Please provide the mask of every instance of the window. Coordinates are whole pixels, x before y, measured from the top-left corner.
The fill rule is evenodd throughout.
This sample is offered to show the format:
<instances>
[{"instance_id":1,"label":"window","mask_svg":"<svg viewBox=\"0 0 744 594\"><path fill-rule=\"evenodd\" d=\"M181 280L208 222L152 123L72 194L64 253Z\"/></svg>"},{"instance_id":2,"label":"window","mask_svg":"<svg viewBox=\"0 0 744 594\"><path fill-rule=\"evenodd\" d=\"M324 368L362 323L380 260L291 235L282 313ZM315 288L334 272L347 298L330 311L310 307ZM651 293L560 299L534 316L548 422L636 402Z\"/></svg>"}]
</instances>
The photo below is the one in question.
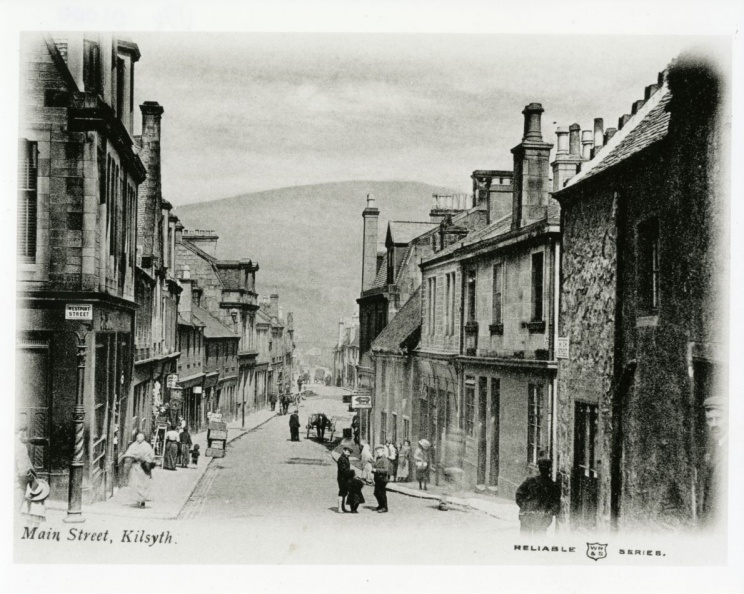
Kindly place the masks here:
<instances>
[{"instance_id":1,"label":"window","mask_svg":"<svg viewBox=\"0 0 744 594\"><path fill-rule=\"evenodd\" d=\"M19 140L18 181L17 244L18 256L21 262L33 264L36 260L37 210L37 192L38 158L37 143L23 139Z\"/></svg>"},{"instance_id":2,"label":"window","mask_svg":"<svg viewBox=\"0 0 744 594\"><path fill-rule=\"evenodd\" d=\"M474 435L475 402L475 379L472 377L467 377L465 381L464 406L464 428L466 435L470 436Z\"/></svg>"},{"instance_id":3,"label":"window","mask_svg":"<svg viewBox=\"0 0 744 594\"><path fill-rule=\"evenodd\" d=\"M418 429L420 438L429 437L429 404L428 400L425 395L419 400L419 427Z\"/></svg>"},{"instance_id":4,"label":"window","mask_svg":"<svg viewBox=\"0 0 744 594\"><path fill-rule=\"evenodd\" d=\"M410 420L404 417L403 422L403 439L406 440L410 440Z\"/></svg>"},{"instance_id":5,"label":"window","mask_svg":"<svg viewBox=\"0 0 744 594\"><path fill-rule=\"evenodd\" d=\"M528 384L528 462L535 465L542 453L543 395L543 386L535 384Z\"/></svg>"},{"instance_id":6,"label":"window","mask_svg":"<svg viewBox=\"0 0 744 594\"><path fill-rule=\"evenodd\" d=\"M101 92L100 75L100 48L97 42L89 40L84 40L84 66L83 79L85 92L96 94Z\"/></svg>"},{"instance_id":7,"label":"window","mask_svg":"<svg viewBox=\"0 0 744 594\"><path fill-rule=\"evenodd\" d=\"M380 417L380 443L385 444L387 440L387 413L381 410Z\"/></svg>"},{"instance_id":8,"label":"window","mask_svg":"<svg viewBox=\"0 0 744 594\"><path fill-rule=\"evenodd\" d=\"M467 306L467 322L472 323L476 321L476 270L469 270L467 273L466 300Z\"/></svg>"},{"instance_id":9,"label":"window","mask_svg":"<svg viewBox=\"0 0 744 594\"><path fill-rule=\"evenodd\" d=\"M658 219L654 218L641 223L638 227L638 276L639 306L643 313L653 314L658 310L659 302L659 230Z\"/></svg>"},{"instance_id":10,"label":"window","mask_svg":"<svg viewBox=\"0 0 744 594\"><path fill-rule=\"evenodd\" d=\"M493 282L492 305L492 324L499 325L503 323L502 312L503 273L503 263L498 263L493 266Z\"/></svg>"},{"instance_id":11,"label":"window","mask_svg":"<svg viewBox=\"0 0 744 594\"><path fill-rule=\"evenodd\" d=\"M435 334L436 312L436 277L427 279L428 288L427 318L427 323L430 336Z\"/></svg>"},{"instance_id":12,"label":"window","mask_svg":"<svg viewBox=\"0 0 744 594\"><path fill-rule=\"evenodd\" d=\"M392 413L392 424L391 437L393 445L398 443L397 419L397 413Z\"/></svg>"},{"instance_id":13,"label":"window","mask_svg":"<svg viewBox=\"0 0 744 594\"><path fill-rule=\"evenodd\" d=\"M544 256L543 252L532 253L532 321L543 321L543 316L544 280Z\"/></svg>"},{"instance_id":14,"label":"window","mask_svg":"<svg viewBox=\"0 0 744 594\"><path fill-rule=\"evenodd\" d=\"M456 281L455 272L446 274L445 314L444 323L444 333L446 336L450 336L454 335L455 323L455 285Z\"/></svg>"}]
</instances>

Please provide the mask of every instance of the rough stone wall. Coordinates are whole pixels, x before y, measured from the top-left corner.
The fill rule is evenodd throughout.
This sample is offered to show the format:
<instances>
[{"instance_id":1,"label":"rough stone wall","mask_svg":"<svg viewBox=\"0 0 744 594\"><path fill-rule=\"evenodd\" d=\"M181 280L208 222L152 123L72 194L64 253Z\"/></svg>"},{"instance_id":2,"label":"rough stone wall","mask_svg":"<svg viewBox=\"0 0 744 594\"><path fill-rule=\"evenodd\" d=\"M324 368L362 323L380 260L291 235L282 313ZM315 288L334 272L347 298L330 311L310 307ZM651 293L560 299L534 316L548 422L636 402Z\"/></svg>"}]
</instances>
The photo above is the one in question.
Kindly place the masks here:
<instances>
[{"instance_id":1,"label":"rough stone wall","mask_svg":"<svg viewBox=\"0 0 744 594\"><path fill-rule=\"evenodd\" d=\"M562 281L559 335L570 339L570 355L568 360L560 360L558 376L558 467L562 477L563 494L562 515L564 519L570 507L571 489L571 476L574 459L573 445L575 400L599 405L599 419L597 453L600 486L598 515L601 523L609 521L609 476L611 421L609 397L614 370L616 283L615 215L611 191L606 190L593 195L589 198L564 205L562 267L561 273Z\"/></svg>"}]
</instances>

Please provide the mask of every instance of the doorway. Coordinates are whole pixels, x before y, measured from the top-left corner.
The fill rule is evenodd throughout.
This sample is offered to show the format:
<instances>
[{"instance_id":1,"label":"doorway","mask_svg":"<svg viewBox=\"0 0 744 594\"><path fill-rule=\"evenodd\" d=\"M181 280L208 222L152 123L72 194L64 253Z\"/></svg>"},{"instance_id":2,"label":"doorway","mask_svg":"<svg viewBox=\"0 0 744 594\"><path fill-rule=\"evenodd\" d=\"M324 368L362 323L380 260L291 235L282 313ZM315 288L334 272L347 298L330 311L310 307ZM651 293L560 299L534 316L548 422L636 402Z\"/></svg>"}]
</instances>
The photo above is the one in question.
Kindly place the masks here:
<instances>
[{"instance_id":1,"label":"doorway","mask_svg":"<svg viewBox=\"0 0 744 594\"><path fill-rule=\"evenodd\" d=\"M489 485L498 487L498 479L500 470L499 465L500 416L500 378L491 378L491 443L490 454Z\"/></svg>"},{"instance_id":2,"label":"doorway","mask_svg":"<svg viewBox=\"0 0 744 594\"><path fill-rule=\"evenodd\" d=\"M485 485L486 481L487 463L487 419L488 415L487 400L488 378L484 377L480 377L478 381L478 448L477 485Z\"/></svg>"},{"instance_id":3,"label":"doorway","mask_svg":"<svg viewBox=\"0 0 744 594\"><path fill-rule=\"evenodd\" d=\"M596 461L596 445L598 425L598 405L576 402L575 407L573 486L572 491L572 523L579 528L595 528L597 521L598 493L599 478Z\"/></svg>"}]
</instances>

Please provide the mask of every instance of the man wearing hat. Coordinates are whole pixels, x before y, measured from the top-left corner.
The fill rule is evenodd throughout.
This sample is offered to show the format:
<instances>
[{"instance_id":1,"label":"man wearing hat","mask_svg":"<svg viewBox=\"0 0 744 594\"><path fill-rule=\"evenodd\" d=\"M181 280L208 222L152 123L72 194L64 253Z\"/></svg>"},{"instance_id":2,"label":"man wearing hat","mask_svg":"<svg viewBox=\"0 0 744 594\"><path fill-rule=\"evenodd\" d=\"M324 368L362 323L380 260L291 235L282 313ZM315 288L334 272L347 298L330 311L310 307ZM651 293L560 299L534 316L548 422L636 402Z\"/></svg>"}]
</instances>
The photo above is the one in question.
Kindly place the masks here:
<instances>
[{"instance_id":1,"label":"man wearing hat","mask_svg":"<svg viewBox=\"0 0 744 594\"><path fill-rule=\"evenodd\" d=\"M346 513L345 500L349 492L348 489L350 479L354 476L353 471L351 471L349 457L352 452L350 445L346 445L342 447L342 451L337 461L337 481L339 489L338 496L338 513Z\"/></svg>"},{"instance_id":2,"label":"man wearing hat","mask_svg":"<svg viewBox=\"0 0 744 594\"><path fill-rule=\"evenodd\" d=\"M724 399L720 397L711 397L704 400L703 404L705 415L708 438L702 473L702 488L700 508L700 518L703 525L708 526L714 526L718 523L725 520L725 508L726 500L725 495L727 491L726 478L728 440L726 413Z\"/></svg>"},{"instance_id":3,"label":"man wearing hat","mask_svg":"<svg viewBox=\"0 0 744 594\"><path fill-rule=\"evenodd\" d=\"M376 460L372 470L374 474L374 482L375 486L374 493L378 503L376 510L379 514L388 512L388 505L386 489L387 482L392 470L390 461L385 454L385 448L382 444L378 444L375 448L375 452Z\"/></svg>"},{"instance_id":4,"label":"man wearing hat","mask_svg":"<svg viewBox=\"0 0 744 594\"><path fill-rule=\"evenodd\" d=\"M291 437L291 441L300 441L299 434L300 422L297 409L295 409L290 416L289 423Z\"/></svg>"},{"instance_id":5,"label":"man wearing hat","mask_svg":"<svg viewBox=\"0 0 744 594\"><path fill-rule=\"evenodd\" d=\"M516 493L516 502L520 509L519 516L522 534L538 534L545 533L552 522L553 516L558 514L560 505L560 488L550 476L552 461L546 458L542 458L537 461L539 475L527 478L520 486Z\"/></svg>"}]
</instances>

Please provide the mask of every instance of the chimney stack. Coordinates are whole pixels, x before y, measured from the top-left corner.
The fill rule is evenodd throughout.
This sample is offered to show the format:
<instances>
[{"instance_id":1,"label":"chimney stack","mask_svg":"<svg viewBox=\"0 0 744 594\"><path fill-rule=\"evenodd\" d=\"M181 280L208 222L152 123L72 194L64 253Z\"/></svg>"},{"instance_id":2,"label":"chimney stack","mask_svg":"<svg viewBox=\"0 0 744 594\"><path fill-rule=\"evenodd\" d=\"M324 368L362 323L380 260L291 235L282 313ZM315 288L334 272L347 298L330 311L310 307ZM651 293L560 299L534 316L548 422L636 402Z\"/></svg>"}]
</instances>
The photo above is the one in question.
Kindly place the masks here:
<instances>
[{"instance_id":1,"label":"chimney stack","mask_svg":"<svg viewBox=\"0 0 744 594\"><path fill-rule=\"evenodd\" d=\"M634 115L638 112L645 102L643 99L635 101L632 105L631 114Z\"/></svg>"},{"instance_id":2,"label":"chimney stack","mask_svg":"<svg viewBox=\"0 0 744 594\"><path fill-rule=\"evenodd\" d=\"M179 281L182 287L182 292L179 299L178 306L178 313L182 315L187 321L190 321L192 307L193 280L190 276L190 269L188 265L183 265Z\"/></svg>"},{"instance_id":3,"label":"chimney stack","mask_svg":"<svg viewBox=\"0 0 744 594\"><path fill-rule=\"evenodd\" d=\"M269 316L279 318L279 309L278 305L279 299L279 295L276 293L271 293L269 300Z\"/></svg>"},{"instance_id":4,"label":"chimney stack","mask_svg":"<svg viewBox=\"0 0 744 594\"><path fill-rule=\"evenodd\" d=\"M582 153L582 157L586 160L590 160L592 155L591 156L591 151L594 143L593 138L593 134L591 130L584 130L582 133L582 144L583 148Z\"/></svg>"},{"instance_id":5,"label":"chimney stack","mask_svg":"<svg viewBox=\"0 0 744 594\"><path fill-rule=\"evenodd\" d=\"M618 130L622 130L626 123L630 120L631 116L630 114L625 114L619 118L618 123Z\"/></svg>"},{"instance_id":6,"label":"chimney stack","mask_svg":"<svg viewBox=\"0 0 744 594\"><path fill-rule=\"evenodd\" d=\"M645 86L644 99L646 101L657 92L659 88L660 88L658 84L653 84L646 87Z\"/></svg>"},{"instance_id":7,"label":"chimney stack","mask_svg":"<svg viewBox=\"0 0 744 594\"><path fill-rule=\"evenodd\" d=\"M201 230L197 229L192 231L184 230L182 233L182 240L188 241L190 243L203 251L213 257L217 257L217 244L219 237L214 230Z\"/></svg>"},{"instance_id":8,"label":"chimney stack","mask_svg":"<svg viewBox=\"0 0 744 594\"><path fill-rule=\"evenodd\" d=\"M369 290L372 286L377 273L377 242L379 211L375 205L375 199L372 193L367 195L366 207L362 214L364 222L363 225L363 250L362 273L362 291Z\"/></svg>"},{"instance_id":9,"label":"chimney stack","mask_svg":"<svg viewBox=\"0 0 744 594\"><path fill-rule=\"evenodd\" d=\"M338 339L338 341L337 345L340 346L342 345L344 336L344 321L342 318L339 322Z\"/></svg>"},{"instance_id":10,"label":"chimney stack","mask_svg":"<svg viewBox=\"0 0 744 594\"><path fill-rule=\"evenodd\" d=\"M604 142L604 126L602 118L594 118L594 146L595 150L599 150L603 146Z\"/></svg>"},{"instance_id":11,"label":"chimney stack","mask_svg":"<svg viewBox=\"0 0 744 594\"><path fill-rule=\"evenodd\" d=\"M580 133L581 129L579 123L573 123L569 128L569 154L574 157L581 157L581 148Z\"/></svg>"},{"instance_id":12,"label":"chimney stack","mask_svg":"<svg viewBox=\"0 0 744 594\"><path fill-rule=\"evenodd\" d=\"M147 178L141 185L138 192L137 245L142 248L142 256L152 262L151 256L161 257L161 247L156 240L156 229L162 214L161 207L162 198L161 175L161 120L164 108L154 101L145 101L140 107L142 115L142 127L140 156L147 169Z\"/></svg>"},{"instance_id":13,"label":"chimney stack","mask_svg":"<svg viewBox=\"0 0 744 594\"><path fill-rule=\"evenodd\" d=\"M529 103L522 112L524 119L524 136L521 143L512 149L514 166L513 171L513 186L512 229L517 229L543 219L547 216L547 210L549 198L549 161L552 144L543 141L541 133L541 114L545 111L540 103Z\"/></svg>"},{"instance_id":14,"label":"chimney stack","mask_svg":"<svg viewBox=\"0 0 744 594\"><path fill-rule=\"evenodd\" d=\"M556 132L557 138L557 146L556 157L552 164L553 172L553 192L557 192L564 187L566 182L577 173L579 163L581 159L580 152L580 141L579 137L580 127L578 124L573 124L570 128L562 127L557 128Z\"/></svg>"}]
</instances>

